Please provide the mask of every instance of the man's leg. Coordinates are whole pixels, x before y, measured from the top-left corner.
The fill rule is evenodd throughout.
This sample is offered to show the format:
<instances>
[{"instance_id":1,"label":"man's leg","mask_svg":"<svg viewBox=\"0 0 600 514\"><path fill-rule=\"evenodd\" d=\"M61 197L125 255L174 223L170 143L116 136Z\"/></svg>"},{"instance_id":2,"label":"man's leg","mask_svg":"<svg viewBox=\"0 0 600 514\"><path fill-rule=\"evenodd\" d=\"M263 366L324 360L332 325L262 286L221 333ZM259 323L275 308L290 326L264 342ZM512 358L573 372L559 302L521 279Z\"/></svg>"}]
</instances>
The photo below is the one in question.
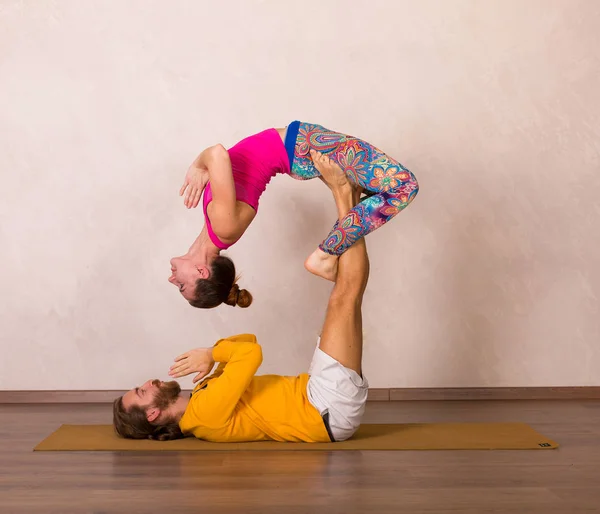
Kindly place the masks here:
<instances>
[{"instance_id":1,"label":"man's leg","mask_svg":"<svg viewBox=\"0 0 600 514\"><path fill-rule=\"evenodd\" d=\"M369 271L369 263L364 238L360 238L339 257L337 278L329 300L325 321L319 346L321 350L346 367L353 370L362 376L362 349L363 345L362 330L362 299L367 284ZM339 219L343 219L359 200L359 193L348 183L327 182L335 198Z\"/></svg>"}]
</instances>

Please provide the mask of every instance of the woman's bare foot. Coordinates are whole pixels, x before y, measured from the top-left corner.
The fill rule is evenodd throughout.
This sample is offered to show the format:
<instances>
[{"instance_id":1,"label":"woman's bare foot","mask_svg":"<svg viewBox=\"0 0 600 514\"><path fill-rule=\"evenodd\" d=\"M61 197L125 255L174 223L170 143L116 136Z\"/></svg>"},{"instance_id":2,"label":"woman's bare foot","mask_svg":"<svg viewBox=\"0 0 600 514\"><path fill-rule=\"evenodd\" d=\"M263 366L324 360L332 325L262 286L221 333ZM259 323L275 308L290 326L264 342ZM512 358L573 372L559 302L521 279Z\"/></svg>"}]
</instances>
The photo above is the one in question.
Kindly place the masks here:
<instances>
[{"instance_id":1,"label":"woman's bare foot","mask_svg":"<svg viewBox=\"0 0 600 514\"><path fill-rule=\"evenodd\" d=\"M315 275L331 281L335 282L337 276L339 256L328 254L318 248L305 260L305 267L307 270Z\"/></svg>"}]
</instances>

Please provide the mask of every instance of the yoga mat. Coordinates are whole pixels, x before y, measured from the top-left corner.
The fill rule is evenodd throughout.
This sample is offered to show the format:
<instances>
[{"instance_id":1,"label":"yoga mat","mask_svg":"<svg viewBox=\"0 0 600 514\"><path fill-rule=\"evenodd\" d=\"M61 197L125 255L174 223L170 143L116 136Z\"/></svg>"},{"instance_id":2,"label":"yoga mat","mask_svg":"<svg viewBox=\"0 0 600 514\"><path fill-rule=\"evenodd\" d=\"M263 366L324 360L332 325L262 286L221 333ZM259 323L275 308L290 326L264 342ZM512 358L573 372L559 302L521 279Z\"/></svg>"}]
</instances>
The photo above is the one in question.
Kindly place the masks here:
<instances>
[{"instance_id":1,"label":"yoga mat","mask_svg":"<svg viewBox=\"0 0 600 514\"><path fill-rule=\"evenodd\" d=\"M429 423L425 424L364 424L350 440L344 442L328 443L284 443L271 441L265 442L233 443L213 443L191 438L162 442L147 440L137 440L123 439L115 435L112 425L64 425L35 447L34 451L242 451L355 450L524 450L558 448L557 443L543 436L526 424L518 423Z\"/></svg>"}]
</instances>

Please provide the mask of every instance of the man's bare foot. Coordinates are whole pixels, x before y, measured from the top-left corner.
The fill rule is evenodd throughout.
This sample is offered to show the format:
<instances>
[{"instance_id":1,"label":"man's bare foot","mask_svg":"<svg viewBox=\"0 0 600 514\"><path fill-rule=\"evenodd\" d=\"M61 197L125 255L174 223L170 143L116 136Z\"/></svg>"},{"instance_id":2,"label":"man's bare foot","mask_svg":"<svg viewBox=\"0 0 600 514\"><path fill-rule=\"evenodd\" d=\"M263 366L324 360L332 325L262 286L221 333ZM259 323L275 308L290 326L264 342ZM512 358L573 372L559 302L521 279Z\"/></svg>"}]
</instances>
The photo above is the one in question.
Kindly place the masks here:
<instances>
[{"instance_id":1,"label":"man's bare foot","mask_svg":"<svg viewBox=\"0 0 600 514\"><path fill-rule=\"evenodd\" d=\"M364 190L361 186L358 186L354 185L353 188L352 199L353 197L353 204L356 205L361 202L361 196Z\"/></svg>"},{"instance_id":2,"label":"man's bare foot","mask_svg":"<svg viewBox=\"0 0 600 514\"><path fill-rule=\"evenodd\" d=\"M327 156L312 149L310 152L313 163L320 174L320 179L328 186L335 196L341 194L350 194L353 201L353 205L357 205L361 200L360 198L365 189L361 185L350 182L347 176L338 164Z\"/></svg>"},{"instance_id":3,"label":"man's bare foot","mask_svg":"<svg viewBox=\"0 0 600 514\"><path fill-rule=\"evenodd\" d=\"M349 189L352 187L348 180L347 176L341 168L335 161L331 160L328 156L311 149L310 153L314 166L320 173L322 181L334 192Z\"/></svg>"},{"instance_id":4,"label":"man's bare foot","mask_svg":"<svg viewBox=\"0 0 600 514\"><path fill-rule=\"evenodd\" d=\"M305 260L305 267L307 270L315 275L331 281L335 282L337 276L339 256L327 254L318 248Z\"/></svg>"}]
</instances>

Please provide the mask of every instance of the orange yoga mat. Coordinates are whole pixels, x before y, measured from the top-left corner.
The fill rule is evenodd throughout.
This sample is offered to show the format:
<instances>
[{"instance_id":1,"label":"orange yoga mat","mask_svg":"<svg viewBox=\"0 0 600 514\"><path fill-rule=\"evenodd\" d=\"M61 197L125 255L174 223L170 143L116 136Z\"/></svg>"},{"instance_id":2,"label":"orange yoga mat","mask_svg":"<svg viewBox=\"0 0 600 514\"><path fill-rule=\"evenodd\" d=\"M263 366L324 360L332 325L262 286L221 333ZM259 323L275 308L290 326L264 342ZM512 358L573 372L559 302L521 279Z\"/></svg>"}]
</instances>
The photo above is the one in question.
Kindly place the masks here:
<instances>
[{"instance_id":1,"label":"orange yoga mat","mask_svg":"<svg viewBox=\"0 0 600 514\"><path fill-rule=\"evenodd\" d=\"M353 450L370 451L421 450L525 450L558 448L558 444L540 434L528 425L520 423L434 423L414 424L364 424L350 440L333 443L293 443L279 442L213 443L191 438L162 442L147 440L136 440L122 439L115 434L112 425L63 425L34 448L37 451L291 451L336 451Z\"/></svg>"}]
</instances>

